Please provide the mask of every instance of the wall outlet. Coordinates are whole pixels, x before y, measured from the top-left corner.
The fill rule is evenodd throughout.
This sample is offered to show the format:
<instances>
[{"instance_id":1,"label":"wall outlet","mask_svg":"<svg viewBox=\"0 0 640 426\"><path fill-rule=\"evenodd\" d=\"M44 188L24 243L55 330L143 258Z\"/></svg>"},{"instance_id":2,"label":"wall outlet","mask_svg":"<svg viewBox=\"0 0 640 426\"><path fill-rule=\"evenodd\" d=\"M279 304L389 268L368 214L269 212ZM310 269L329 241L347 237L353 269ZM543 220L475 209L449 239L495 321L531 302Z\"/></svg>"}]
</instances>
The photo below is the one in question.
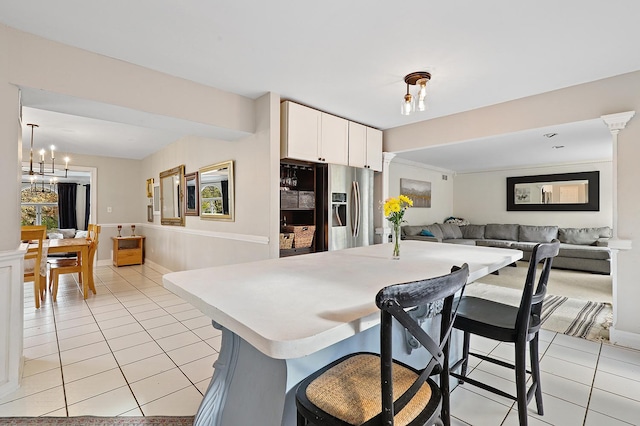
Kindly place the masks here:
<instances>
[{"instance_id":1,"label":"wall outlet","mask_svg":"<svg viewBox=\"0 0 640 426\"><path fill-rule=\"evenodd\" d=\"M108 207L107 208L107 213L112 213L112 207L110 206Z\"/></svg>"}]
</instances>

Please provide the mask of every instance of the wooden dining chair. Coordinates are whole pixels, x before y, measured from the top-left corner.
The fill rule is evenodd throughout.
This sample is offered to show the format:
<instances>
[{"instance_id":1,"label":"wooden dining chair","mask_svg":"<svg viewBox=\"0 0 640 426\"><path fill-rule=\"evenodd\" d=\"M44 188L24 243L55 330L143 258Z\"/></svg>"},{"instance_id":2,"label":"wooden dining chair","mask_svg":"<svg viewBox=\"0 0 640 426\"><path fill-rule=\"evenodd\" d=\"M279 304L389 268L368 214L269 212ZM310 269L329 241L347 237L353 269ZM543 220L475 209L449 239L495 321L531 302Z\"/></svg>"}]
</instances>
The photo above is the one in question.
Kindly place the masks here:
<instances>
[{"instance_id":1,"label":"wooden dining chair","mask_svg":"<svg viewBox=\"0 0 640 426\"><path fill-rule=\"evenodd\" d=\"M57 301L57 293L60 274L78 273L78 283L82 285L82 295L89 289L88 283L91 282L92 277L83 277L81 273L82 271L82 262L88 262L89 275L93 275L93 270L94 258L97 250L101 228L99 225L89 224L87 230L87 238L90 242L88 250L88 259L82 259L79 255L75 258L57 258L48 260L49 270L49 287L51 290L53 302Z\"/></svg>"},{"instance_id":2,"label":"wooden dining chair","mask_svg":"<svg viewBox=\"0 0 640 426\"><path fill-rule=\"evenodd\" d=\"M42 277L40 273L43 256L43 245L46 238L46 226L35 225L21 226L21 242L30 243L24 258L24 282L29 282L33 281L34 285L34 291L35 307L39 308L42 300L44 300L46 277Z\"/></svg>"},{"instance_id":3,"label":"wooden dining chair","mask_svg":"<svg viewBox=\"0 0 640 426\"><path fill-rule=\"evenodd\" d=\"M527 405L535 394L537 413L543 415L543 408L538 349L538 336L541 323L541 312L553 259L559 252L559 241L555 240L550 243L537 244L533 249L519 306L513 306L482 298L467 296L462 298L454 324L454 328L461 330L464 334L462 358L451 367L451 375L463 383L467 383L517 402L520 426L526 426L528 420ZM490 363L515 370L516 396L467 376L468 356L471 355ZM496 341L513 343L515 351L515 365L483 354L470 352L470 334L473 334ZM531 366L531 371L526 370L527 343L528 343ZM527 374L531 375L531 384L527 390ZM458 367L462 367L459 374L455 372ZM536 283L537 274L539 278Z\"/></svg>"},{"instance_id":4,"label":"wooden dining chair","mask_svg":"<svg viewBox=\"0 0 640 426\"><path fill-rule=\"evenodd\" d=\"M464 264L461 268L454 267L449 275L384 287L376 297L376 303L381 313L380 338L380 353L361 353L351 354L337 360L303 380L296 390L297 424L301 426L308 424L342 426L365 425L415 425L450 424L448 359L450 335L455 314L454 295L464 289L468 276L468 265ZM407 330L429 352L425 367L417 369L393 359L392 331L394 320ZM440 318L440 338L433 340L407 310L444 299L444 303ZM438 374L440 381L439 385L429 377Z\"/></svg>"}]
</instances>

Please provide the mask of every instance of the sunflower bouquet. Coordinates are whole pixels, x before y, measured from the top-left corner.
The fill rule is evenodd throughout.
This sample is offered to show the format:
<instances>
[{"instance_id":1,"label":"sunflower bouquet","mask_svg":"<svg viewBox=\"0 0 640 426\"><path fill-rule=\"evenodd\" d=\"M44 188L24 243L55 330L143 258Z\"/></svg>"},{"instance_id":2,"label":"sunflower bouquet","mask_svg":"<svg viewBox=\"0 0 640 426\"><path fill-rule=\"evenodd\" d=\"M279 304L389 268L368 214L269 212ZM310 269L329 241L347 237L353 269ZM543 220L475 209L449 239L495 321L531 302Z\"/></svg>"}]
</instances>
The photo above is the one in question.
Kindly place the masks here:
<instances>
[{"instance_id":1,"label":"sunflower bouquet","mask_svg":"<svg viewBox=\"0 0 640 426\"><path fill-rule=\"evenodd\" d=\"M399 258L400 244L399 246L400 236L400 227L402 222L404 222L403 218L407 208L413 205L413 201L408 197L404 195L399 195L397 198L393 197L386 200L383 207L386 219L392 224L394 244L393 255L394 258Z\"/></svg>"}]
</instances>

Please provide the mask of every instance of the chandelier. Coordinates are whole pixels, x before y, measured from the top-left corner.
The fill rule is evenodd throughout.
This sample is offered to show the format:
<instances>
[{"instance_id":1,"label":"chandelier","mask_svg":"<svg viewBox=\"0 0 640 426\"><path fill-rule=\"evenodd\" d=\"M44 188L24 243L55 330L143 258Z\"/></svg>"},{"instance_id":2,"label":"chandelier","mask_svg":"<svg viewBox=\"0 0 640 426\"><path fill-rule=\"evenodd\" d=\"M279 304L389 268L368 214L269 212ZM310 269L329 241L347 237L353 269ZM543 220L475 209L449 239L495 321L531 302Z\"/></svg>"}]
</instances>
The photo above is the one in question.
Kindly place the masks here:
<instances>
[{"instance_id":1,"label":"chandelier","mask_svg":"<svg viewBox=\"0 0 640 426\"><path fill-rule=\"evenodd\" d=\"M426 111L426 87L427 83L431 78L431 73L424 71L419 71L408 74L404 79L404 80L407 85L407 92L401 104L401 115L409 115L416 111ZM415 98L417 98L417 103L415 102L414 97L410 92L409 85L419 86L419 90Z\"/></svg>"},{"instance_id":2,"label":"chandelier","mask_svg":"<svg viewBox=\"0 0 640 426\"><path fill-rule=\"evenodd\" d=\"M41 176L43 183L45 176L50 176L55 179L56 178L55 161L55 145L50 145L51 165L51 171L45 171L45 156L46 152L44 148L39 151L39 170L34 170L33 163L34 165L33 152L34 147L33 142L34 127L40 127L36 124L30 123L26 125L31 127L30 157L30 161L28 173L33 184L36 176ZM64 158L65 163L64 176L66 179L68 172L68 164L70 160L68 156Z\"/></svg>"}]
</instances>

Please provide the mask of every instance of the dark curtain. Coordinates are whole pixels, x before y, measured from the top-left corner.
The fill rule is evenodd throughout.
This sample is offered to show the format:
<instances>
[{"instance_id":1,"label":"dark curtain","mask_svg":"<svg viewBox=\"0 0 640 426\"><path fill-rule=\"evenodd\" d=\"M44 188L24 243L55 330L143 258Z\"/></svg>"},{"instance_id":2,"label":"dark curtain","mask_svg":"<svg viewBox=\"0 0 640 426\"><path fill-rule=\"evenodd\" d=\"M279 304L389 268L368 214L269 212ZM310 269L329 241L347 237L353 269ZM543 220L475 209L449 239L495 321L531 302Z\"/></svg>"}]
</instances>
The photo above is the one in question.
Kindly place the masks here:
<instances>
[{"instance_id":1,"label":"dark curtain","mask_svg":"<svg viewBox=\"0 0 640 426\"><path fill-rule=\"evenodd\" d=\"M86 184L88 185L85 185L85 193L86 191L85 200L85 212L84 225L84 229L87 230L88 228L89 221L90 215L90 184Z\"/></svg>"},{"instance_id":2,"label":"dark curtain","mask_svg":"<svg viewBox=\"0 0 640 426\"><path fill-rule=\"evenodd\" d=\"M225 181L221 181L222 196L223 210L223 214L228 215L229 213L229 196L228 198L229 183L226 179Z\"/></svg>"},{"instance_id":3,"label":"dark curtain","mask_svg":"<svg viewBox=\"0 0 640 426\"><path fill-rule=\"evenodd\" d=\"M77 229L76 204L76 199L77 187L75 183L57 183L58 192L59 228L64 229Z\"/></svg>"}]
</instances>

